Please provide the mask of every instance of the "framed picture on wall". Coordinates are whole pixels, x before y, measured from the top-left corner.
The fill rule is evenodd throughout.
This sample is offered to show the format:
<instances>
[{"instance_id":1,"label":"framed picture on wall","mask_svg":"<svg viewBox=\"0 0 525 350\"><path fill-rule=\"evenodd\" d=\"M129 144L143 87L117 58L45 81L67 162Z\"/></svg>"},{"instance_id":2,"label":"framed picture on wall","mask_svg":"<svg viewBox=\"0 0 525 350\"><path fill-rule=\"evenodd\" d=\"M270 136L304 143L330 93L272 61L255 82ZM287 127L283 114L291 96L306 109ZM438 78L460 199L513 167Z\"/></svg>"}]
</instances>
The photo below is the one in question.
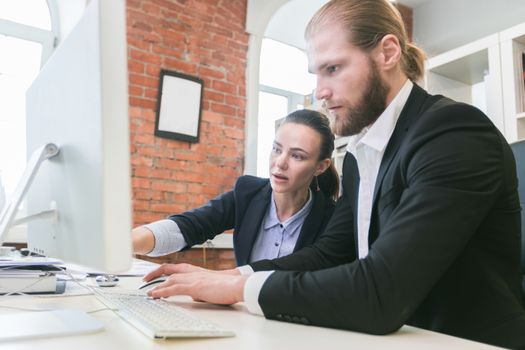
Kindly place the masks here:
<instances>
[{"instance_id":1,"label":"framed picture on wall","mask_svg":"<svg viewBox=\"0 0 525 350\"><path fill-rule=\"evenodd\" d=\"M203 82L200 78L168 70L161 70L160 72L155 129L155 135L161 137L192 142L199 142L199 133L202 103L203 89Z\"/></svg>"}]
</instances>

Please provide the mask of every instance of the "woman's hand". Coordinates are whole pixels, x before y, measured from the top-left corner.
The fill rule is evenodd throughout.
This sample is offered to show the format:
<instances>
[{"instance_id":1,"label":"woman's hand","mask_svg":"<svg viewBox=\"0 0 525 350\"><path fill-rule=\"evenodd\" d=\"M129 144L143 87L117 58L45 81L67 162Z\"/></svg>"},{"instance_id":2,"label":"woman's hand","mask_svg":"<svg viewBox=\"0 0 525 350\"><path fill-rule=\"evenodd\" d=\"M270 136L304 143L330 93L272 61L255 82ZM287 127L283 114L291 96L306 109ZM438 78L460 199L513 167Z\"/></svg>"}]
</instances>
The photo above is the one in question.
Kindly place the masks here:
<instances>
[{"instance_id":1,"label":"woman's hand","mask_svg":"<svg viewBox=\"0 0 525 350\"><path fill-rule=\"evenodd\" d=\"M202 272L206 272L210 273L226 275L239 276L240 272L236 268L232 269L222 270L212 270L189 264L185 263L181 263L179 264L163 264L158 268L150 272L144 276L144 281L149 281L153 279L164 275L181 274L185 273Z\"/></svg>"}]
</instances>

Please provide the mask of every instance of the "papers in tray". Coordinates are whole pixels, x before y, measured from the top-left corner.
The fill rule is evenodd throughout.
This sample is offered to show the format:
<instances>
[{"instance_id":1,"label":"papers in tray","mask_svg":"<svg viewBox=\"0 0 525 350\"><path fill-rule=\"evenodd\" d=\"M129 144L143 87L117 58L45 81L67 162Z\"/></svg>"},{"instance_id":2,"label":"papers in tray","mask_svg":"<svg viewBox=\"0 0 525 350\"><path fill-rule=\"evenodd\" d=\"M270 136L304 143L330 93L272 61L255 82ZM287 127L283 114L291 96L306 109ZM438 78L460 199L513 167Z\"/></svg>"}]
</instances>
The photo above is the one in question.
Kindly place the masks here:
<instances>
[{"instance_id":1,"label":"papers in tray","mask_svg":"<svg viewBox=\"0 0 525 350\"><path fill-rule=\"evenodd\" d=\"M33 256L27 257L12 257L8 256L6 257L0 257L0 270L3 270L3 268L15 267L34 266L64 266L64 262L62 260L44 257L37 257Z\"/></svg>"},{"instance_id":2,"label":"papers in tray","mask_svg":"<svg viewBox=\"0 0 525 350\"><path fill-rule=\"evenodd\" d=\"M154 263L143 260L137 259L133 259L133 264L131 269L113 275L129 277L138 276L143 276L153 270L159 267L159 265ZM67 263L67 270L73 273L83 273L89 276L94 276L107 274L107 272L97 271L91 268L75 264Z\"/></svg>"}]
</instances>

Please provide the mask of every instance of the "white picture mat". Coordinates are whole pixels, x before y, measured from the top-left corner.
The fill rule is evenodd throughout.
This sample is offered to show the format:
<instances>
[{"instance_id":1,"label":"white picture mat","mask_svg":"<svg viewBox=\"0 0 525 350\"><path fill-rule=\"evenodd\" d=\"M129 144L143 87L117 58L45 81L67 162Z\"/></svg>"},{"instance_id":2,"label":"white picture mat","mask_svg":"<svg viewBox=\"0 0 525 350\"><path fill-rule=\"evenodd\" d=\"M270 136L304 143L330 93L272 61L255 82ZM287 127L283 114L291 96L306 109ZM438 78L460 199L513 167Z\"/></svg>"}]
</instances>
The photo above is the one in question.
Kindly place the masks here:
<instances>
[{"instance_id":1,"label":"white picture mat","mask_svg":"<svg viewBox=\"0 0 525 350\"><path fill-rule=\"evenodd\" d=\"M169 75L163 75L162 94L158 127L159 131L165 131L197 137L198 133L201 93L201 85L196 82Z\"/></svg>"}]
</instances>

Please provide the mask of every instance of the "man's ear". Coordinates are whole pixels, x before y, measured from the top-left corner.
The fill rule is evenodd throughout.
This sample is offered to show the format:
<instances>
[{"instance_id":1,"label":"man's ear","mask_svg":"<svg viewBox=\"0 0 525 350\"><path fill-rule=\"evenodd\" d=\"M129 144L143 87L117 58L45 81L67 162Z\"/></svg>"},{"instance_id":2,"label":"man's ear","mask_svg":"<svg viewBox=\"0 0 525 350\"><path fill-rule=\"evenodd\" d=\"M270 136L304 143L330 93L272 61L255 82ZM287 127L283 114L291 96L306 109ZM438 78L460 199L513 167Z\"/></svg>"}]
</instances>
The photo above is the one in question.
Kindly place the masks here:
<instances>
[{"instance_id":1,"label":"man's ear","mask_svg":"<svg viewBox=\"0 0 525 350\"><path fill-rule=\"evenodd\" d=\"M399 63L401 56L401 47L399 41L397 37L391 34L386 34L381 40L375 49L377 50L376 59L376 63L379 68L383 70L389 70L394 67Z\"/></svg>"}]
</instances>

